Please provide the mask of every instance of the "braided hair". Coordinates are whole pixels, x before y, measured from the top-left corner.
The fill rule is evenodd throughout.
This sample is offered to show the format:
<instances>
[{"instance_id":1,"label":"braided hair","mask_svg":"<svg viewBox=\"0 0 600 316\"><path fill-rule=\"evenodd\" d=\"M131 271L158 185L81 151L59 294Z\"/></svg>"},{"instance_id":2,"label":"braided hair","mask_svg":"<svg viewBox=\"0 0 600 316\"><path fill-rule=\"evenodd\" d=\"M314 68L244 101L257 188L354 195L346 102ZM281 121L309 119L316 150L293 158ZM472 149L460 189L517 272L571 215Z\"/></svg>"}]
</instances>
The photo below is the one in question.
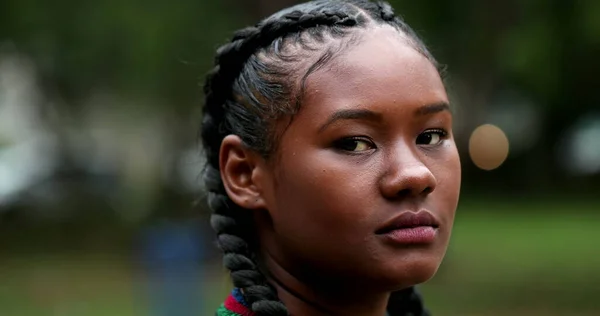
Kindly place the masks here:
<instances>
[{"instance_id":1,"label":"braided hair","mask_svg":"<svg viewBox=\"0 0 600 316\"><path fill-rule=\"evenodd\" d=\"M242 289L244 298L252 310L261 316L289 315L287 309L278 298L275 288L267 282L265 275L259 270L250 212L244 211L227 196L219 171L219 151L221 143L227 135L236 134L245 145L267 159L274 152L277 141L273 126L275 121L283 117L294 115L299 108L304 82L310 74L324 65L335 56L336 52L353 42L352 31L360 28L365 29L371 25L386 24L396 28L409 43L437 67L437 63L420 39L404 21L394 14L391 6L384 2L373 2L366 0L317 0L285 9L263 20L254 26L248 27L235 32L231 41L217 49L214 68L207 75L204 87L205 98L201 136L207 160L204 174L209 208L213 211L211 224L217 235L217 242L224 254L223 263L230 272L234 286ZM430 315L424 308L420 295L411 287L392 294L387 308L391 316L423 316ZM309 59L316 51L321 54L316 61ZM311 60L312 65L307 65L307 60Z\"/></svg>"}]
</instances>

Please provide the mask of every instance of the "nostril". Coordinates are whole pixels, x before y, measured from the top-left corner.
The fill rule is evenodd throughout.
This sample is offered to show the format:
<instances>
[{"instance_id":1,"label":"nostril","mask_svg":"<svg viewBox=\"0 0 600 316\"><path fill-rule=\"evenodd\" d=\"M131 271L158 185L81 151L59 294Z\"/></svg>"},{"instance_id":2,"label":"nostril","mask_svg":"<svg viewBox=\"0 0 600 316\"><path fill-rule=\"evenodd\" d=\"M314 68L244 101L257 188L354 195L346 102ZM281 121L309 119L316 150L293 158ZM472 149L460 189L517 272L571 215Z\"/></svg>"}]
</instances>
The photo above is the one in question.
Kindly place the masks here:
<instances>
[{"instance_id":1,"label":"nostril","mask_svg":"<svg viewBox=\"0 0 600 316\"><path fill-rule=\"evenodd\" d=\"M404 189L397 192L397 197L398 197L402 198L407 197L411 195L411 190L409 189Z\"/></svg>"},{"instance_id":2,"label":"nostril","mask_svg":"<svg viewBox=\"0 0 600 316\"><path fill-rule=\"evenodd\" d=\"M432 187L427 187L420 191L420 192L416 189L409 189L411 188L403 189L401 190L396 193L396 197L399 198L405 198L412 195L418 195L422 194L427 195L434 191Z\"/></svg>"}]
</instances>

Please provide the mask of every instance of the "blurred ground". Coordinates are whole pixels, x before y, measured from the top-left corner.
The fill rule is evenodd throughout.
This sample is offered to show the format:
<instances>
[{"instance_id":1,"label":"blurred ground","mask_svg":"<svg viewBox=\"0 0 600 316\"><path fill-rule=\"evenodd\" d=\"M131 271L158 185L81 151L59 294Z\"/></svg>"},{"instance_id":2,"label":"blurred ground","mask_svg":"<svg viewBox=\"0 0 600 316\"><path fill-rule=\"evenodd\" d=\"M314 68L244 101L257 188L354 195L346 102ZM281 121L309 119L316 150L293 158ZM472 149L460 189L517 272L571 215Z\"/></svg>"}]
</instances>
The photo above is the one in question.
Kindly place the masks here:
<instances>
[{"instance_id":1,"label":"blurred ground","mask_svg":"<svg viewBox=\"0 0 600 316\"><path fill-rule=\"evenodd\" d=\"M429 307L436 315L458 316L473 315L547 315L598 315L599 308L597 297L600 281L600 254L597 249L600 232L596 227L600 220L600 214L590 211L600 209L600 205L569 201L561 203L521 203L494 201L467 201L461 203L451 246L445 261L437 276L422 288ZM37 316L74 315L98 316L111 315L128 316L149 314L147 302L144 294L142 270L127 256L105 253L66 253L43 254L14 255L0 259L0 315ZM203 310L196 315L210 315L225 296L230 285L217 257L200 268L204 274L197 282L202 285L202 292L198 294L199 301L204 302Z\"/></svg>"}]
</instances>

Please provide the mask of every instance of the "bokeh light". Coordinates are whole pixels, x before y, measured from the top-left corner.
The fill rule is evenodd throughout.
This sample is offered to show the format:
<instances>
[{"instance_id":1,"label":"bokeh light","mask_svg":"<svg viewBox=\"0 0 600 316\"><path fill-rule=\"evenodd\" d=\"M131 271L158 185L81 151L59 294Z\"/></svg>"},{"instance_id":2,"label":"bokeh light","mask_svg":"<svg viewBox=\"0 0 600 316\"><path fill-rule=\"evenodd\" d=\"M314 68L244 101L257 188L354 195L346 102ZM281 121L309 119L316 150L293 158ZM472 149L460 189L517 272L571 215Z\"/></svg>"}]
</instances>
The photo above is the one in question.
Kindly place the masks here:
<instances>
[{"instance_id":1,"label":"bokeh light","mask_svg":"<svg viewBox=\"0 0 600 316\"><path fill-rule=\"evenodd\" d=\"M493 170L501 166L508 156L509 150L509 140L503 131L495 125L489 124L485 124L476 128L471 135L469 141L469 154L474 164L479 168L485 170Z\"/></svg>"}]
</instances>

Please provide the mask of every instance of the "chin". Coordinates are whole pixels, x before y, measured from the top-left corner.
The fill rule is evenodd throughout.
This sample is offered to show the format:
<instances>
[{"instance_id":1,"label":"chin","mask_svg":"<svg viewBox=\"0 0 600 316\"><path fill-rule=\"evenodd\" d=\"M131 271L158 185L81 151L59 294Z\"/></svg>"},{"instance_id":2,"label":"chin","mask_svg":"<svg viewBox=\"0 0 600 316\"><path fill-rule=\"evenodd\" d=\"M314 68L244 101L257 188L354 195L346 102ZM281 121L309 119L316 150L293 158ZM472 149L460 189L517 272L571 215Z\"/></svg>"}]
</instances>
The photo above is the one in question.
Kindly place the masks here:
<instances>
[{"instance_id":1,"label":"chin","mask_svg":"<svg viewBox=\"0 0 600 316\"><path fill-rule=\"evenodd\" d=\"M432 256L424 256L412 255L389 262L389 266L383 269L386 273L382 276L382 280L381 284L385 284L386 289L394 291L423 283L429 280L436 274L441 262L439 258Z\"/></svg>"}]
</instances>

